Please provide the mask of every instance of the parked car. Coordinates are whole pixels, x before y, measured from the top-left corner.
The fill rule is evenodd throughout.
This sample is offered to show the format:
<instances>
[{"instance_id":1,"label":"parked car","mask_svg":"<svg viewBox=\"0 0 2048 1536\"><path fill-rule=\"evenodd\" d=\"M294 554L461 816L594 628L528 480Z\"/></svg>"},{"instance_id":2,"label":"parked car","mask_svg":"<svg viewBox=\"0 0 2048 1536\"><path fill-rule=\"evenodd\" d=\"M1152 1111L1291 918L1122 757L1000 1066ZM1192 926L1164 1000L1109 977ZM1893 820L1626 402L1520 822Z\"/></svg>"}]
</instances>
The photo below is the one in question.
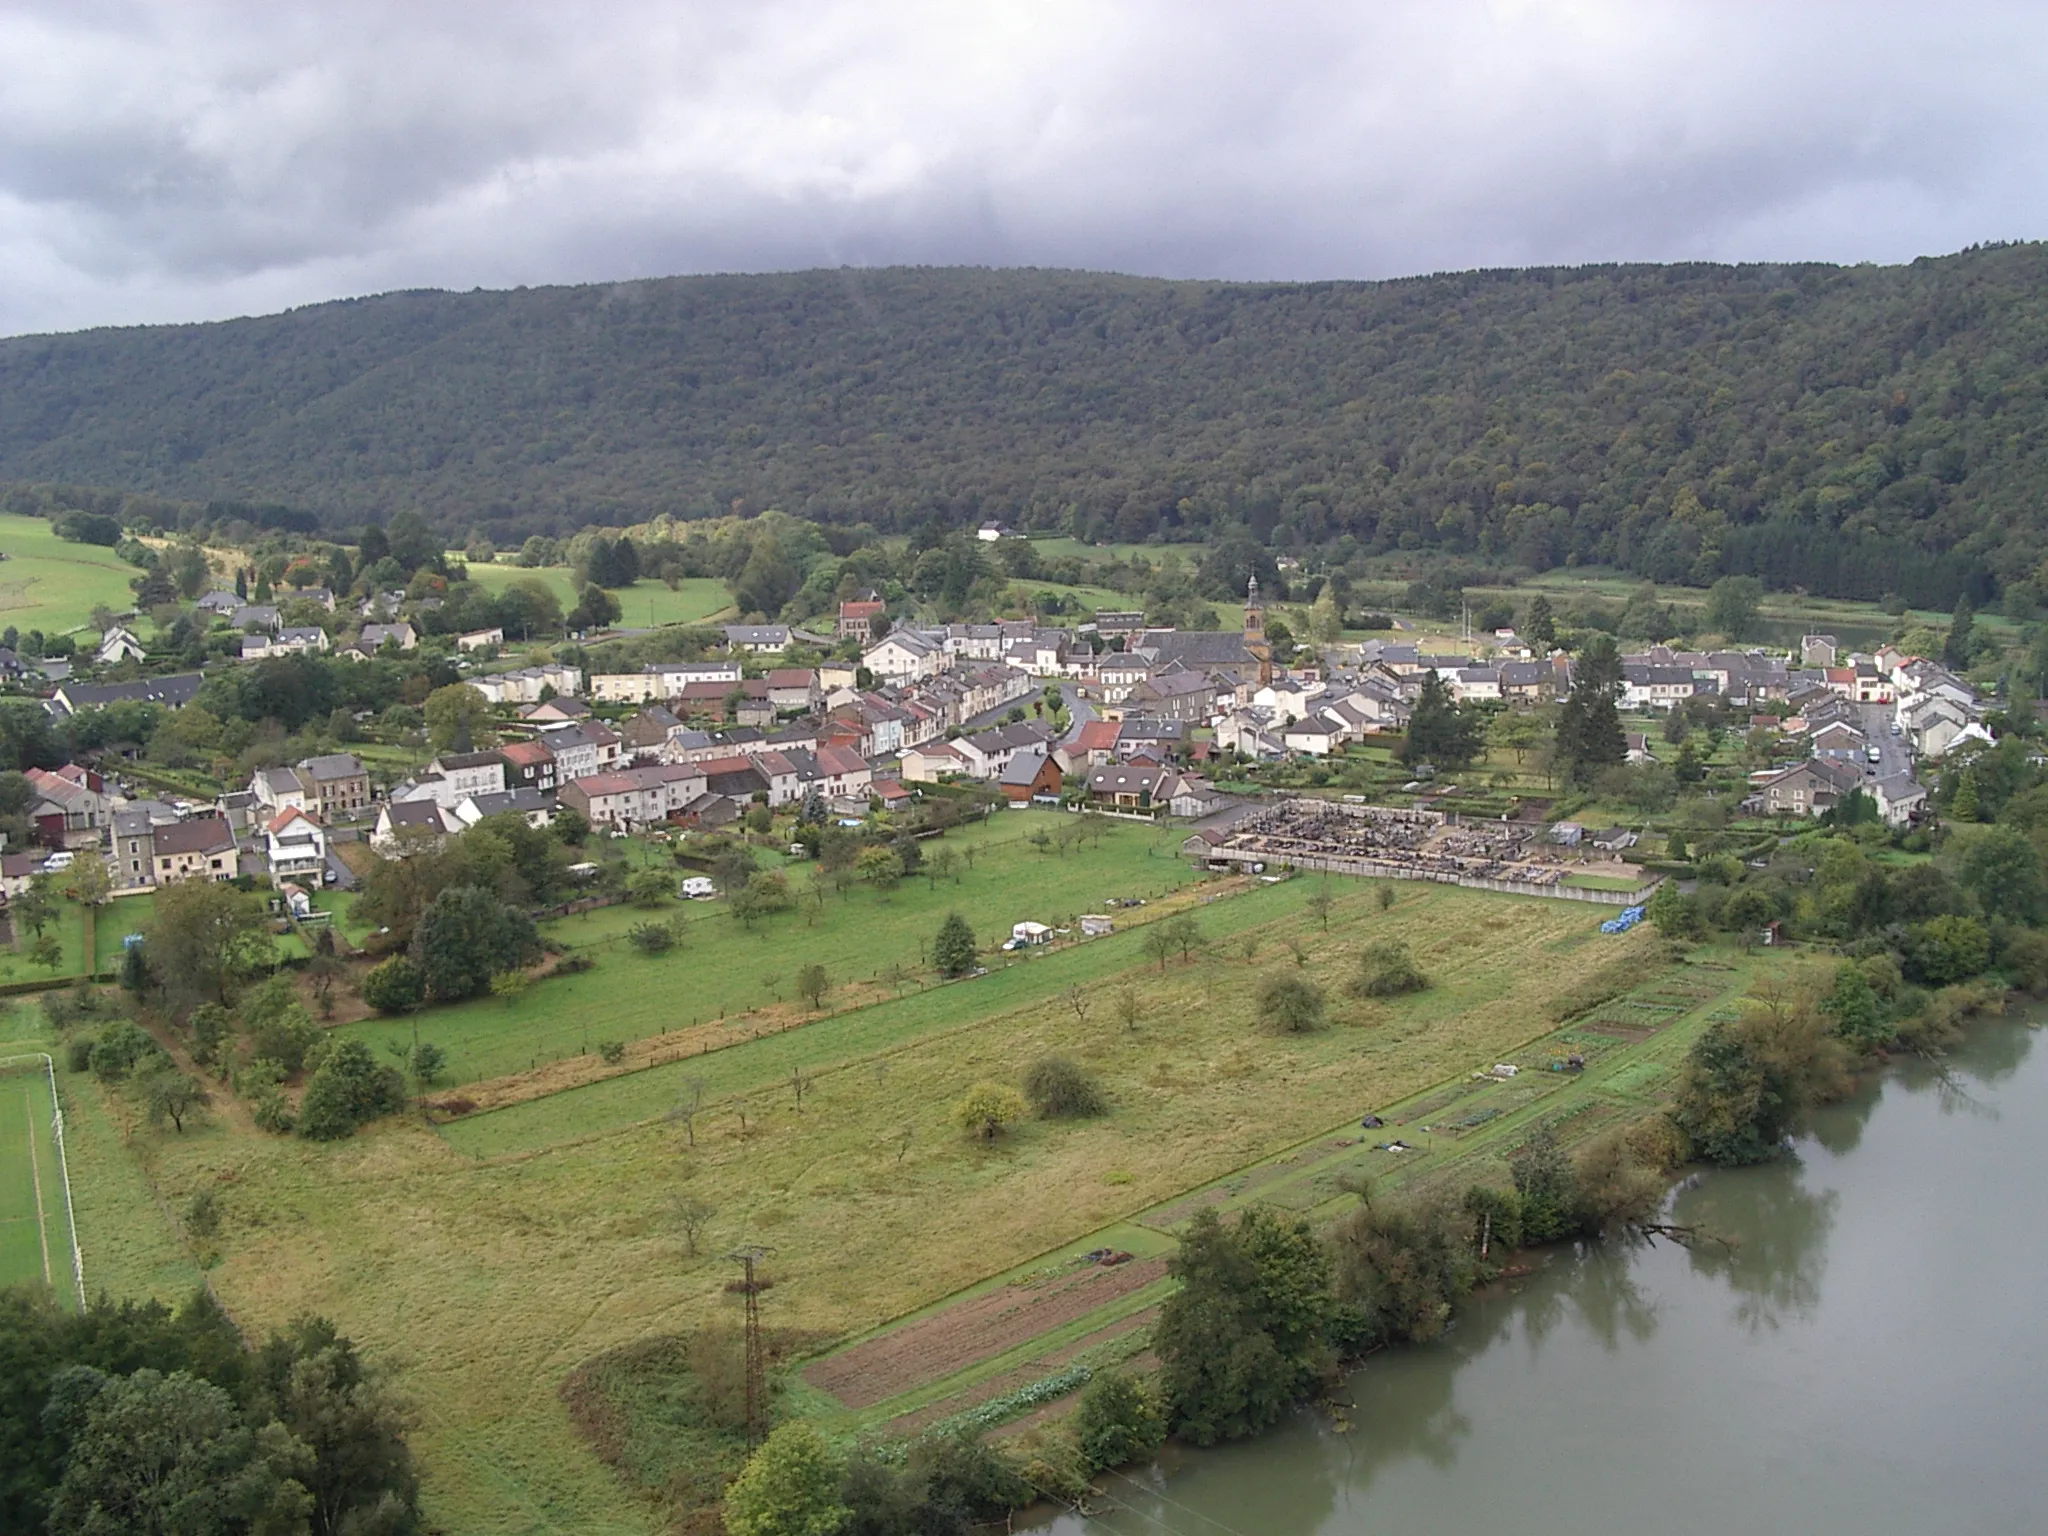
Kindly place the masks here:
<instances>
[{"instance_id":1,"label":"parked car","mask_svg":"<svg viewBox=\"0 0 2048 1536\"><path fill-rule=\"evenodd\" d=\"M67 849L50 854L40 866L45 873L56 873L68 869L75 860L75 854Z\"/></svg>"}]
</instances>

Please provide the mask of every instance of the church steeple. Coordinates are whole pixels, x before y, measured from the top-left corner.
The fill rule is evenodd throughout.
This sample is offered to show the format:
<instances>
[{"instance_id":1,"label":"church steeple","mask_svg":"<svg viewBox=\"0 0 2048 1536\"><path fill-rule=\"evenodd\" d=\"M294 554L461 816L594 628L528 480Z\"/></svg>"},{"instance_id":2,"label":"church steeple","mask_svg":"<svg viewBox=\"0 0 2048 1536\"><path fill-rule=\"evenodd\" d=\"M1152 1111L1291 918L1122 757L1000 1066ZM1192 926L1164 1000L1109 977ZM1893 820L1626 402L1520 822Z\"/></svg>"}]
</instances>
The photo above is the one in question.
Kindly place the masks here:
<instances>
[{"instance_id":1,"label":"church steeple","mask_svg":"<svg viewBox=\"0 0 2048 1536\"><path fill-rule=\"evenodd\" d=\"M1263 612L1255 573L1249 578L1244 617L1244 648L1258 664L1259 683L1262 688L1272 682L1272 666L1271 647L1266 635Z\"/></svg>"}]
</instances>

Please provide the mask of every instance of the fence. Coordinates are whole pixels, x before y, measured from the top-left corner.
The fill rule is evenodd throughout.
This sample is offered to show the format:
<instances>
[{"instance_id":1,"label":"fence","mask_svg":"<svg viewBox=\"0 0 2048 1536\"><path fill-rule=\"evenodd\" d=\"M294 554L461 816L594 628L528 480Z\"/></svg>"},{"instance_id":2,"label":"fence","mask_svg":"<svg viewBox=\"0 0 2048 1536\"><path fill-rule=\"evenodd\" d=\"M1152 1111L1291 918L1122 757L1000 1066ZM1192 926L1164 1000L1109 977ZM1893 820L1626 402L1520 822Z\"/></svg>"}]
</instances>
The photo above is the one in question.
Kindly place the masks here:
<instances>
[{"instance_id":1,"label":"fence","mask_svg":"<svg viewBox=\"0 0 2048 1536\"><path fill-rule=\"evenodd\" d=\"M1280 865L1301 870L1369 878L1429 881L1512 895L1545 897L1624 907L1646 902L1661 880L1653 880L1631 891L1589 889L1558 884L1550 885L1418 869L1411 866L1340 857L1217 849L1208 855L1210 863L1231 862L1247 867L1254 863Z\"/></svg>"}]
</instances>

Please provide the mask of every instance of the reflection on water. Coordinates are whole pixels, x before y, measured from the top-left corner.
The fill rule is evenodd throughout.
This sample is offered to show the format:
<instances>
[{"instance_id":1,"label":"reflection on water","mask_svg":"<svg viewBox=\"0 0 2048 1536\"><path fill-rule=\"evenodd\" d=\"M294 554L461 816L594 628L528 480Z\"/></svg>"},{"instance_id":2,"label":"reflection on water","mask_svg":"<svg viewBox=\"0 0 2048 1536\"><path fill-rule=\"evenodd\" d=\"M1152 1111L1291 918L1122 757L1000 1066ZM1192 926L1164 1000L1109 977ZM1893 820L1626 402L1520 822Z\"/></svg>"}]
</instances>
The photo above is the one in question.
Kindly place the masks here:
<instances>
[{"instance_id":1,"label":"reflection on water","mask_svg":"<svg viewBox=\"0 0 2048 1536\"><path fill-rule=\"evenodd\" d=\"M2048 1162L2048 1063L2021 1022L1986 1024L1944 1069L1904 1064L1822 1117L1795 1157L1764 1168L1703 1174L1674 1196L1672 1218L1731 1238L1682 1250L1665 1243L1558 1254L1527 1280L1474 1300L1441 1344L1377 1355L1349 1381L1349 1430L1307 1411L1260 1441L1206 1452L1171 1452L1161 1466L1112 1480L1100 1515L1052 1520L1053 1536L1105 1531L1150 1536L1296 1536L1505 1527L1529 1533L1796 1531L1826 1536L2037 1529L2048 1480L2037 1453L2048 1336L2035 1322L2037 1277L2048 1265L2048 1198L2036 1171Z\"/></svg>"}]
</instances>

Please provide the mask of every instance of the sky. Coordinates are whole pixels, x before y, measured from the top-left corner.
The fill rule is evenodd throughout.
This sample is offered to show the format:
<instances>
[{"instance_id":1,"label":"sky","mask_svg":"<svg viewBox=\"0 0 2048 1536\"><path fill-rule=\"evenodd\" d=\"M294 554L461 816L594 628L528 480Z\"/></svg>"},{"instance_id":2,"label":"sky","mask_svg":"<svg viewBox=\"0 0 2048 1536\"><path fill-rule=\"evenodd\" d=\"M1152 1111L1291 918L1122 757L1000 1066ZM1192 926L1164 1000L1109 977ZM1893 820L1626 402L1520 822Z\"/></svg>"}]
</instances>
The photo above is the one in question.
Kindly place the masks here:
<instances>
[{"instance_id":1,"label":"sky","mask_svg":"<svg viewBox=\"0 0 2048 1536\"><path fill-rule=\"evenodd\" d=\"M2048 232L2048 5L1825 0L1193 0L1084 5L1067 0L468 1L0 0L0 334L218 318L397 288L541 285L686 273L902 263L1080 267L1173 277L1368 278L1483 266L1673 259L1895 261Z\"/></svg>"}]
</instances>

